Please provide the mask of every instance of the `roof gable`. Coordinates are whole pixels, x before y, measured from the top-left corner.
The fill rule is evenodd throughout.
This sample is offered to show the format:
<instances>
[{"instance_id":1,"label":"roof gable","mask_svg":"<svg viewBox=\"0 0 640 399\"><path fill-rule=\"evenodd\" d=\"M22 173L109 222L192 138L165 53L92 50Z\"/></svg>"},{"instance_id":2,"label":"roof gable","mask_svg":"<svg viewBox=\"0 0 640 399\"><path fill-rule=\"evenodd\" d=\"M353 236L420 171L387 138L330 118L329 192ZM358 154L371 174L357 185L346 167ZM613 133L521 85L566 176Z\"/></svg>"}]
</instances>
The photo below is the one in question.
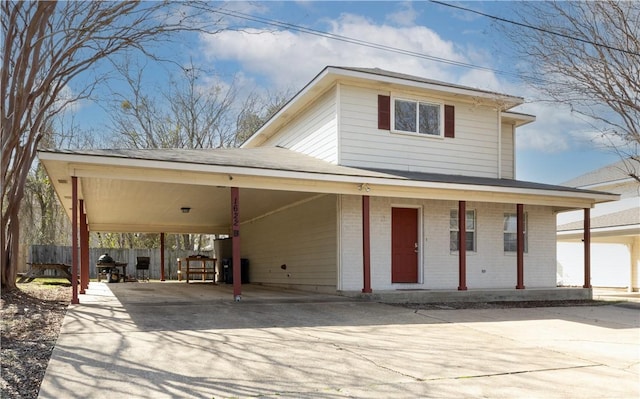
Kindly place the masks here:
<instances>
[{"instance_id":1,"label":"roof gable","mask_svg":"<svg viewBox=\"0 0 640 399\"><path fill-rule=\"evenodd\" d=\"M276 132L290 121L302 110L309 106L320 96L338 83L353 84L362 84L383 87L400 91L405 90L421 91L446 97L453 97L460 101L467 101L476 104L484 102L492 104L505 111L524 103L524 98L440 81L374 68L366 68L327 66L306 85L270 119L257 131L244 142L241 147L248 148L260 146L269 137L273 136ZM517 114L513 114L514 119Z\"/></svg>"}]
</instances>

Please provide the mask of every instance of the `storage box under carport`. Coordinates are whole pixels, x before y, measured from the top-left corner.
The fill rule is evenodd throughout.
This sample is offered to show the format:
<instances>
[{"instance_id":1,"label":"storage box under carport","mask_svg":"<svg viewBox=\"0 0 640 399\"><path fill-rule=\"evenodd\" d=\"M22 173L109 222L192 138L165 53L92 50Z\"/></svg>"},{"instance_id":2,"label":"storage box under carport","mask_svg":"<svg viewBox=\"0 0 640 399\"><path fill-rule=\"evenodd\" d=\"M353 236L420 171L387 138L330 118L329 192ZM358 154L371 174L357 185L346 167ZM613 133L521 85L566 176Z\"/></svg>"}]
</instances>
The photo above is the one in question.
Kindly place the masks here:
<instances>
[{"instance_id":1,"label":"storage box under carport","mask_svg":"<svg viewBox=\"0 0 640 399\"><path fill-rule=\"evenodd\" d=\"M221 282L229 284L233 284L233 267L234 267L232 258L224 258L221 265L222 269L221 276ZM245 258L241 258L241 284L249 284L249 260Z\"/></svg>"}]
</instances>

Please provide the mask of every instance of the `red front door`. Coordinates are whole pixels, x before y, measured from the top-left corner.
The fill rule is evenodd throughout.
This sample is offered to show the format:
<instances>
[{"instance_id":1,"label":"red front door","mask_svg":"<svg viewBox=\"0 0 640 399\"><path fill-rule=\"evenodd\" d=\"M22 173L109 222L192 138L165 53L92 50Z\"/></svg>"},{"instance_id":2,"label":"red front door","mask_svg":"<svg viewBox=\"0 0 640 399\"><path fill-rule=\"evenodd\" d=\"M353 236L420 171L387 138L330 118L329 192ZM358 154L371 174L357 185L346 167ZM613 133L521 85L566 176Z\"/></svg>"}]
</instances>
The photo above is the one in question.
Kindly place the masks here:
<instances>
[{"instance_id":1,"label":"red front door","mask_svg":"<svg viewBox=\"0 0 640 399\"><path fill-rule=\"evenodd\" d=\"M418 283L418 210L414 208L392 208L392 283Z\"/></svg>"}]
</instances>

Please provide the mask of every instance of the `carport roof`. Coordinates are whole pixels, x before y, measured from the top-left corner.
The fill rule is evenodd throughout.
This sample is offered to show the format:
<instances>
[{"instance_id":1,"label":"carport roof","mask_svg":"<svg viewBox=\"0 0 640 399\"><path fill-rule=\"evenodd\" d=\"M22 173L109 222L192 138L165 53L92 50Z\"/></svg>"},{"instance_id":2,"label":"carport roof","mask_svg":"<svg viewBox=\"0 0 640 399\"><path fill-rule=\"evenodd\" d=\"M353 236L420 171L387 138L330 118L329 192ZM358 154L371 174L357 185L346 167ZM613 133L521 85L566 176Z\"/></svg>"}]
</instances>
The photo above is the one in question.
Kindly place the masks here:
<instances>
[{"instance_id":1,"label":"carport roof","mask_svg":"<svg viewBox=\"0 0 640 399\"><path fill-rule=\"evenodd\" d=\"M71 209L71 176L77 176L79 183L79 198L84 200L91 230L95 231L190 232L228 233L229 208L228 187L238 187L250 193L244 196L253 212L243 212L245 220L318 194L345 194L379 196L402 198L421 198L549 205L561 210L589 207L596 203L616 200L617 195L568 187L513 180L390 170L380 170L340 166L283 148L271 147L254 148L210 149L119 149L97 150L41 150L38 154L65 209ZM183 205L204 211L190 222L174 213ZM207 216L217 212L219 217Z\"/></svg>"},{"instance_id":2,"label":"carport roof","mask_svg":"<svg viewBox=\"0 0 640 399\"><path fill-rule=\"evenodd\" d=\"M185 163L197 165L237 167L256 169L360 177L413 181L504 187L543 190L560 191L570 193L588 193L600 195L605 193L599 191L578 189L571 187L508 179L488 178L469 176L394 170L390 169L360 168L341 166L290 150L277 147L262 147L258 148L184 149L113 149L91 150L42 150L39 154L55 154L88 157L114 158L129 161L138 160ZM47 155L42 155L41 159L47 159Z\"/></svg>"},{"instance_id":3,"label":"carport roof","mask_svg":"<svg viewBox=\"0 0 640 399\"><path fill-rule=\"evenodd\" d=\"M115 159L126 162L141 161L152 161L199 165L237 167L278 171L284 171L355 176L382 177L384 174L359 169L340 166L309 156L286 149L277 147L262 147L256 148L178 149L104 149L82 150L40 150L41 159L50 158L46 154L58 154L62 156L67 155L77 158L99 157L103 159Z\"/></svg>"}]
</instances>

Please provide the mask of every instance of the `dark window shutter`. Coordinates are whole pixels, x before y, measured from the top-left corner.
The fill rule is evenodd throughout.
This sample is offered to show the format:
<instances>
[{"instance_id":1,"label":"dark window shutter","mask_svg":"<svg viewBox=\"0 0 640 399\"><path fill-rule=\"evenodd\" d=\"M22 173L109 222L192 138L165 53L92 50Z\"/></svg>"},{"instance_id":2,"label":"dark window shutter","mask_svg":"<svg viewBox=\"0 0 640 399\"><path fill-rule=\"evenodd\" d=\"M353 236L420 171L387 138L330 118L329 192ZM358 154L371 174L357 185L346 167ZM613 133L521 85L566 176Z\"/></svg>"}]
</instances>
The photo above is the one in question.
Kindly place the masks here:
<instances>
[{"instance_id":1,"label":"dark window shutter","mask_svg":"<svg viewBox=\"0 0 640 399\"><path fill-rule=\"evenodd\" d=\"M391 123L390 119L391 115L390 108L390 96L378 95L378 129L389 130L391 129Z\"/></svg>"},{"instance_id":2,"label":"dark window shutter","mask_svg":"<svg viewBox=\"0 0 640 399\"><path fill-rule=\"evenodd\" d=\"M444 136L448 138L455 138L455 107L451 105L444 105Z\"/></svg>"}]
</instances>

